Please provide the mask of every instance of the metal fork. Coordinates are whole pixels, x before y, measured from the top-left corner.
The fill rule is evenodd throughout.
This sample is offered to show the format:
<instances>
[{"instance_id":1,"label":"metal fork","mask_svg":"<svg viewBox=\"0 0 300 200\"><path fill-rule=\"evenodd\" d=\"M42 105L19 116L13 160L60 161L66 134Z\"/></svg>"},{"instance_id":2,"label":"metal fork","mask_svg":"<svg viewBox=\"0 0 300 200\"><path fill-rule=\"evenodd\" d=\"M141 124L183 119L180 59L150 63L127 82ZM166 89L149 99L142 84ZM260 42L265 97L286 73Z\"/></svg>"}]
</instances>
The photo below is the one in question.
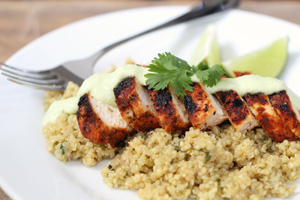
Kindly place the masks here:
<instances>
[{"instance_id":1,"label":"metal fork","mask_svg":"<svg viewBox=\"0 0 300 200\"><path fill-rule=\"evenodd\" d=\"M91 56L81 60L76 60L67 62L60 65L50 70L40 71L35 71L23 69L8 65L0 62L0 68L1 74L7 77L11 81L22 85L27 86L38 89L51 90L64 90L67 86L68 82L71 81L79 85L80 86L84 80L93 74L93 68L98 59L109 51L118 46L122 44L138 37L157 30L174 25L188 21L196 18L225 10L236 7L239 3L239 0L204 0L198 4L186 13L172 20L158 26L137 34L114 43L96 52ZM79 70L83 68L85 70Z\"/></svg>"}]
</instances>

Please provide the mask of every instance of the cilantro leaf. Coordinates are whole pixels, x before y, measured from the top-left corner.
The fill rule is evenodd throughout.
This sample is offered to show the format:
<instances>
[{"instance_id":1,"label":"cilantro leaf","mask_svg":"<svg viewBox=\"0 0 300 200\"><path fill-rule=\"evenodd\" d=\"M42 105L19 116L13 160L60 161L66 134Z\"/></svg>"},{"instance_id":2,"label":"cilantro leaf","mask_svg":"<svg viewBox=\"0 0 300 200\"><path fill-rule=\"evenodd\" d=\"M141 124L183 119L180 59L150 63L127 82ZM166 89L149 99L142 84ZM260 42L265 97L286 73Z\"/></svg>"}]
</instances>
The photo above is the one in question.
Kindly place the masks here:
<instances>
[{"instance_id":1,"label":"cilantro leaf","mask_svg":"<svg viewBox=\"0 0 300 200\"><path fill-rule=\"evenodd\" d=\"M197 78L199 78L199 79L203 84L208 86L211 87L216 84L220 79L221 81L221 76L225 74L224 70L218 65L214 65L214 66L208 69L201 71L197 71L196 74Z\"/></svg>"},{"instance_id":2,"label":"cilantro leaf","mask_svg":"<svg viewBox=\"0 0 300 200\"><path fill-rule=\"evenodd\" d=\"M181 72L180 71L176 73L176 76L174 73L174 79L170 81L170 85L173 90L174 90L176 94L182 98L186 95L185 91L183 90L185 89L192 92L193 90L192 85L191 87L192 82L191 77L186 74L187 73Z\"/></svg>"},{"instance_id":3,"label":"cilantro leaf","mask_svg":"<svg viewBox=\"0 0 300 200\"><path fill-rule=\"evenodd\" d=\"M175 56L170 53L163 54L158 54L159 58L155 58L149 66L149 71L154 73L149 73L145 75L146 79L147 77L146 84L149 84L149 88L156 90L165 89L169 85L175 92L179 96L183 98L185 94L184 88L192 92L192 87L190 86L192 83L191 76L193 73L191 70L191 68L187 62Z\"/></svg>"},{"instance_id":4,"label":"cilantro leaf","mask_svg":"<svg viewBox=\"0 0 300 200\"><path fill-rule=\"evenodd\" d=\"M200 70L204 70L209 69L209 68L208 64L206 60L201 61L199 64L198 64L196 68Z\"/></svg>"},{"instance_id":5,"label":"cilantro leaf","mask_svg":"<svg viewBox=\"0 0 300 200\"><path fill-rule=\"evenodd\" d=\"M163 54L158 54L158 58L153 58L152 63L148 67L150 72L145 75L146 79L147 77L146 83L149 89L159 90L164 89L170 86L176 94L178 96L182 98L186 95L185 90L193 92L193 90L191 78L195 73L198 79L204 84L210 87L216 84L221 78L221 76L225 74L224 70L218 65L216 65L211 68L210 69L206 61L202 61L198 66L190 66L186 61L175 56L167 52Z\"/></svg>"}]
</instances>

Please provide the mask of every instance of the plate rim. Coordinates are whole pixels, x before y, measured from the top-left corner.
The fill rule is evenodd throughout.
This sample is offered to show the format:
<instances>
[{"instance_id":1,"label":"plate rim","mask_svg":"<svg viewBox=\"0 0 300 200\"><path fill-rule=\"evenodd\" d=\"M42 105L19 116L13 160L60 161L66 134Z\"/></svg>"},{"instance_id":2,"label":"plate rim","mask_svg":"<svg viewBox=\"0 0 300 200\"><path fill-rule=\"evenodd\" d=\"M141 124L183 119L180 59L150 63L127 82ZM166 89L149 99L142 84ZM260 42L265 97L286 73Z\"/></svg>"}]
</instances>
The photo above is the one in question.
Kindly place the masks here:
<instances>
[{"instance_id":1,"label":"plate rim","mask_svg":"<svg viewBox=\"0 0 300 200\"><path fill-rule=\"evenodd\" d=\"M141 10L147 9L154 9L154 10L159 8L163 9L178 8L182 9L182 10L187 8L190 6L177 5L174 5L170 6L153 6L145 7L131 8L115 11L105 13L89 17L76 21L67 24L50 31L38 37L22 47L10 56L6 61L8 63L12 62L16 57L24 51L25 51L36 43L40 40L46 38L50 35L58 31L62 30L67 29L72 26L77 25L81 23L86 23L87 21L101 17L108 17L111 15L135 11L134 12ZM249 11L242 10L238 9L233 9L229 12L237 12L242 14L253 15L257 15L255 16L266 18L270 20L276 20L294 27L300 29L300 25L297 24L286 20L275 17ZM1 175L1 172L0 175L0 186L1 188L10 198L15 199L23 199L22 197L17 194L14 190Z\"/></svg>"}]
</instances>

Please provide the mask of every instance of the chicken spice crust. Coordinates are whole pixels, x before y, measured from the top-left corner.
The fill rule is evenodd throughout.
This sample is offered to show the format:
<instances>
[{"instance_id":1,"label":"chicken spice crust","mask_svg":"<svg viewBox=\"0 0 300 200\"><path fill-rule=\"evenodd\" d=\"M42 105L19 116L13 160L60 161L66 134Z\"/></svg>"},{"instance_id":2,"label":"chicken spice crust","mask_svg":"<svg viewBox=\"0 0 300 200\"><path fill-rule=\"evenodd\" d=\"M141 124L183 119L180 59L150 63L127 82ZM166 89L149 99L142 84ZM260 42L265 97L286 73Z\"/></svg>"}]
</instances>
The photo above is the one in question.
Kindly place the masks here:
<instances>
[{"instance_id":1,"label":"chicken spice crust","mask_svg":"<svg viewBox=\"0 0 300 200\"><path fill-rule=\"evenodd\" d=\"M180 101L175 95L170 92L172 92L170 88L166 88L163 90L153 91L155 90L151 89L148 90L155 109L157 114L160 121L161 126L168 132L174 131L177 130L187 130L190 125L190 122L188 118L188 114L187 113L183 107L179 106L179 104L182 105Z\"/></svg>"},{"instance_id":2,"label":"chicken spice crust","mask_svg":"<svg viewBox=\"0 0 300 200\"><path fill-rule=\"evenodd\" d=\"M261 93L257 93L259 94L246 94L244 97L250 109L255 116L259 123L274 141L278 142L282 142L286 139L290 141L300 140L299 139L299 138L293 134L293 132L288 128L280 117L270 103L268 95L265 95Z\"/></svg>"},{"instance_id":3,"label":"chicken spice crust","mask_svg":"<svg viewBox=\"0 0 300 200\"><path fill-rule=\"evenodd\" d=\"M230 91L220 91L215 93L221 104L226 111L229 117L229 119L231 123L236 129L236 130L243 131L241 130L251 129L259 125L257 121L250 111L245 101L239 95L236 91L232 90L228 90Z\"/></svg>"},{"instance_id":4,"label":"chicken spice crust","mask_svg":"<svg viewBox=\"0 0 300 200\"><path fill-rule=\"evenodd\" d=\"M287 95L286 91L280 91L280 92L270 95L269 94L270 101L272 105L278 114L288 127L296 136L300 137L300 124L299 119L300 119L299 115L299 111L292 105L288 95Z\"/></svg>"},{"instance_id":5,"label":"chicken spice crust","mask_svg":"<svg viewBox=\"0 0 300 200\"><path fill-rule=\"evenodd\" d=\"M142 86L137 83L134 77L128 77L119 83L114 89L114 94L116 99L115 101L122 116L124 120L126 120L128 124L138 131L138 132L143 131L148 131L160 127L160 123L158 119L157 115L153 106L146 88Z\"/></svg>"},{"instance_id":6,"label":"chicken spice crust","mask_svg":"<svg viewBox=\"0 0 300 200\"><path fill-rule=\"evenodd\" d=\"M99 113L94 109L99 108L100 109L104 108L104 105L96 105L96 108L94 107L92 102L93 98L88 94L84 94L80 99L79 104L79 109L77 113L78 124L82 134L93 142L97 144L109 144L113 147L123 145L126 138L136 131L130 127L120 127L116 125L110 125L104 122L103 118L99 117ZM118 110L113 110L110 112L115 112Z\"/></svg>"},{"instance_id":7,"label":"chicken spice crust","mask_svg":"<svg viewBox=\"0 0 300 200\"><path fill-rule=\"evenodd\" d=\"M189 116L189 120L190 120L194 128L200 129L202 130L209 129L213 126L221 124L224 121L228 119L228 118L225 112L222 108L220 104L214 96L207 93L204 87L201 83L194 83L190 86L194 87L192 92L185 90L186 94L184 98L184 104Z\"/></svg>"}]
</instances>

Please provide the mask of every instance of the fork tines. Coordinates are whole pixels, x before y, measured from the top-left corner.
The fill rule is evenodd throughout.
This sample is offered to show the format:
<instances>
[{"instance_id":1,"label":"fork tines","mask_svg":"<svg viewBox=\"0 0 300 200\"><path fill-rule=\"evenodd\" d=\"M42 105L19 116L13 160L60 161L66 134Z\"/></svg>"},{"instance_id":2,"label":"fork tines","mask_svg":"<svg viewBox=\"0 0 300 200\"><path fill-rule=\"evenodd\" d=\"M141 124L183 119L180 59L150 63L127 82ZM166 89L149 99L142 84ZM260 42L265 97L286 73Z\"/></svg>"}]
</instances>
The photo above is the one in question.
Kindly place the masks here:
<instances>
[{"instance_id":1,"label":"fork tines","mask_svg":"<svg viewBox=\"0 0 300 200\"><path fill-rule=\"evenodd\" d=\"M22 85L32 87L37 89L52 90L64 90L66 87L64 83L64 81L51 71L50 70L40 71L35 71L18 68L0 62L0 70L1 74L7 77L7 79L15 83L21 84Z\"/></svg>"}]
</instances>

